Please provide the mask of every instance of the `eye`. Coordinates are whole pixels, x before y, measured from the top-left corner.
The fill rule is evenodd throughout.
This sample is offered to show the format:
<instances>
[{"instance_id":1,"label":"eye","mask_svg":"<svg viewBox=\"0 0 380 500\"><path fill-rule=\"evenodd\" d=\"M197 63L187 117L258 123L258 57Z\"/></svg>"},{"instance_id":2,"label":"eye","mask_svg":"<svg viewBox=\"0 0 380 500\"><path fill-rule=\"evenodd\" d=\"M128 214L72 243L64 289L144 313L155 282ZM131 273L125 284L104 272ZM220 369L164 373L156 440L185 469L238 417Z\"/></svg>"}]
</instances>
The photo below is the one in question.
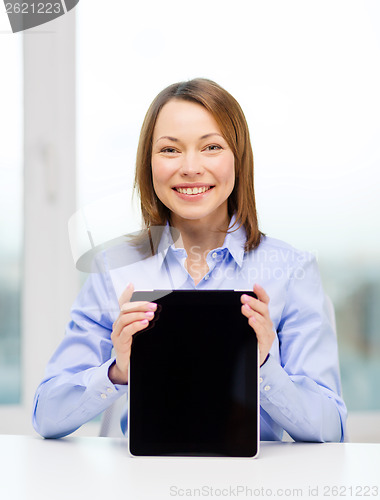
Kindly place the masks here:
<instances>
[{"instance_id":1,"label":"eye","mask_svg":"<svg viewBox=\"0 0 380 500\"><path fill-rule=\"evenodd\" d=\"M222 147L221 146L216 144L211 144L213 145L209 145L203 149L205 150L203 151L217 151L222 149Z\"/></svg>"},{"instance_id":2,"label":"eye","mask_svg":"<svg viewBox=\"0 0 380 500\"><path fill-rule=\"evenodd\" d=\"M178 152L175 148L171 147L164 147L166 148L162 148L160 152L162 153L166 153L171 154L178 153Z\"/></svg>"}]
</instances>

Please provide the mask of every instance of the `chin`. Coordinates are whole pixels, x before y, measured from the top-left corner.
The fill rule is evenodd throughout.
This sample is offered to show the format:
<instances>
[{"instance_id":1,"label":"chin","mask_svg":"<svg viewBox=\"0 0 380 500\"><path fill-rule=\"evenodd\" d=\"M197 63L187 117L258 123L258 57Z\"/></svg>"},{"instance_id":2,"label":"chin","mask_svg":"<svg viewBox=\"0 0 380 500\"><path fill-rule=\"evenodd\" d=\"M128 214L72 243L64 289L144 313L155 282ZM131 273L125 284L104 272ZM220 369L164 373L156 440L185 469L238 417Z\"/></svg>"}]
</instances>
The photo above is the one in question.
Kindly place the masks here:
<instances>
[{"instance_id":1,"label":"chin","mask_svg":"<svg viewBox=\"0 0 380 500\"><path fill-rule=\"evenodd\" d=\"M176 218L187 220L200 220L208 216L210 214L198 213L184 213L173 211L172 212Z\"/></svg>"},{"instance_id":2,"label":"chin","mask_svg":"<svg viewBox=\"0 0 380 500\"><path fill-rule=\"evenodd\" d=\"M208 218L210 219L217 218L220 216L221 207L217 207L213 209L207 210L202 210L198 209L198 211L195 207L186 211L184 210L176 210L170 209L172 213L176 218L184 220L193 221L202 220Z\"/></svg>"}]
</instances>

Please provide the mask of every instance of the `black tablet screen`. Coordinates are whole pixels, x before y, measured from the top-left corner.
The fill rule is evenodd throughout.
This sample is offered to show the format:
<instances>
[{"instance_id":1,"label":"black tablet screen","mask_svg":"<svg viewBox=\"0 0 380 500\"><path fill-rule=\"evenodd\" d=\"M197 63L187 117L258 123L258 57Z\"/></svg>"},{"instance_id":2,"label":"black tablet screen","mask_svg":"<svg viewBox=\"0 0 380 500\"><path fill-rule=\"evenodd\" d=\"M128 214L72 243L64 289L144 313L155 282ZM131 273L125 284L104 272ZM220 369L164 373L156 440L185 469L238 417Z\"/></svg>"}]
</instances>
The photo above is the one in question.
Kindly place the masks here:
<instances>
[{"instance_id":1,"label":"black tablet screen","mask_svg":"<svg viewBox=\"0 0 380 500\"><path fill-rule=\"evenodd\" d=\"M129 446L132 454L138 456L182 455L251 457L256 455L258 444L258 366L256 337L246 318L242 315L240 297L244 293L254 296L253 292L239 292L227 290L196 291L192 290L175 290L177 291L134 292L132 299L153 301L159 304L154 319L148 327L134 336L131 353L129 387Z\"/></svg>"}]
</instances>

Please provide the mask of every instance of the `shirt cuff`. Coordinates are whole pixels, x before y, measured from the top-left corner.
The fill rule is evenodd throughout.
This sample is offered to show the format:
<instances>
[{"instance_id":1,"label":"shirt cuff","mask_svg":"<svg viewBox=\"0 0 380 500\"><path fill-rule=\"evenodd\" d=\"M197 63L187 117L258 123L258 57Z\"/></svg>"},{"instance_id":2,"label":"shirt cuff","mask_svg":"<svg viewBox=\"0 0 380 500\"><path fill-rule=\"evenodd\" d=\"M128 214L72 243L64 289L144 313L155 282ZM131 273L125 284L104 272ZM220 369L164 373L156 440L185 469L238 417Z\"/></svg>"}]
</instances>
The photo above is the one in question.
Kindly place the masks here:
<instances>
[{"instance_id":1,"label":"shirt cuff","mask_svg":"<svg viewBox=\"0 0 380 500\"><path fill-rule=\"evenodd\" d=\"M286 372L279 363L273 356L269 355L269 356L260 368L259 373L260 400L263 407L265 406L265 401L270 401L275 394L282 389L287 382L289 377Z\"/></svg>"},{"instance_id":2,"label":"shirt cuff","mask_svg":"<svg viewBox=\"0 0 380 500\"><path fill-rule=\"evenodd\" d=\"M103 401L107 407L109 405L115 400L127 392L129 386L125 385L113 384L108 376L109 368L116 358L112 358L93 371L90 382L88 386L88 389L94 399Z\"/></svg>"}]
</instances>

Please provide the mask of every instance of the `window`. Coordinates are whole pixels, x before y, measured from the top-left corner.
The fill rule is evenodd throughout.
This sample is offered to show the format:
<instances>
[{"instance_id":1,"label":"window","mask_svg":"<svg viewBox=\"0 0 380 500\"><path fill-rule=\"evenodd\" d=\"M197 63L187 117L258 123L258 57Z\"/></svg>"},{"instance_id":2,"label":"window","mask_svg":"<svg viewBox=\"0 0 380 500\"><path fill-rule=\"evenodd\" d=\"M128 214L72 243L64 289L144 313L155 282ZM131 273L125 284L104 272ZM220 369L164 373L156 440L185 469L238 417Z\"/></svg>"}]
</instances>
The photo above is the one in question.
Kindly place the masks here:
<instances>
[{"instance_id":1,"label":"window","mask_svg":"<svg viewBox=\"0 0 380 500\"><path fill-rule=\"evenodd\" d=\"M0 404L16 404L20 402L21 388L21 346L20 313L22 269L23 200L22 157L23 122L22 107L22 39L18 36L0 36L0 59L5 70L2 76L0 99L0 135L1 139L0 158L0 274Z\"/></svg>"},{"instance_id":2,"label":"window","mask_svg":"<svg viewBox=\"0 0 380 500\"><path fill-rule=\"evenodd\" d=\"M31 411L34 392L43 375L46 364L62 337L69 317L70 306L78 290L78 282L70 252L67 234L67 221L75 211L75 21L73 10L51 22L48 29L44 26L34 28L20 34L13 34L7 25L0 35L0 54L4 67L1 81L0 106L0 134L1 139L0 160L0 294L0 402L0 433L32 433Z\"/></svg>"},{"instance_id":3,"label":"window","mask_svg":"<svg viewBox=\"0 0 380 500\"><path fill-rule=\"evenodd\" d=\"M349 409L380 409L380 339L378 335L380 287L380 233L378 229L380 172L378 168L380 156L379 129L380 102L379 89L380 28L377 1L349 3L342 1L315 5L307 2L259 2L252 4L238 0L232 7L228 1L209 2L194 1L191 8L178 2L127 2L116 0L106 10L102 1L91 2L91 16L86 3L78 4L78 174L79 206L124 191L130 197L138 135L146 109L157 92L172 82L200 76L214 79L232 93L242 105L250 127L255 158L257 201L261 227L266 233L317 254L326 290L336 306L343 390Z\"/></svg>"}]
</instances>

